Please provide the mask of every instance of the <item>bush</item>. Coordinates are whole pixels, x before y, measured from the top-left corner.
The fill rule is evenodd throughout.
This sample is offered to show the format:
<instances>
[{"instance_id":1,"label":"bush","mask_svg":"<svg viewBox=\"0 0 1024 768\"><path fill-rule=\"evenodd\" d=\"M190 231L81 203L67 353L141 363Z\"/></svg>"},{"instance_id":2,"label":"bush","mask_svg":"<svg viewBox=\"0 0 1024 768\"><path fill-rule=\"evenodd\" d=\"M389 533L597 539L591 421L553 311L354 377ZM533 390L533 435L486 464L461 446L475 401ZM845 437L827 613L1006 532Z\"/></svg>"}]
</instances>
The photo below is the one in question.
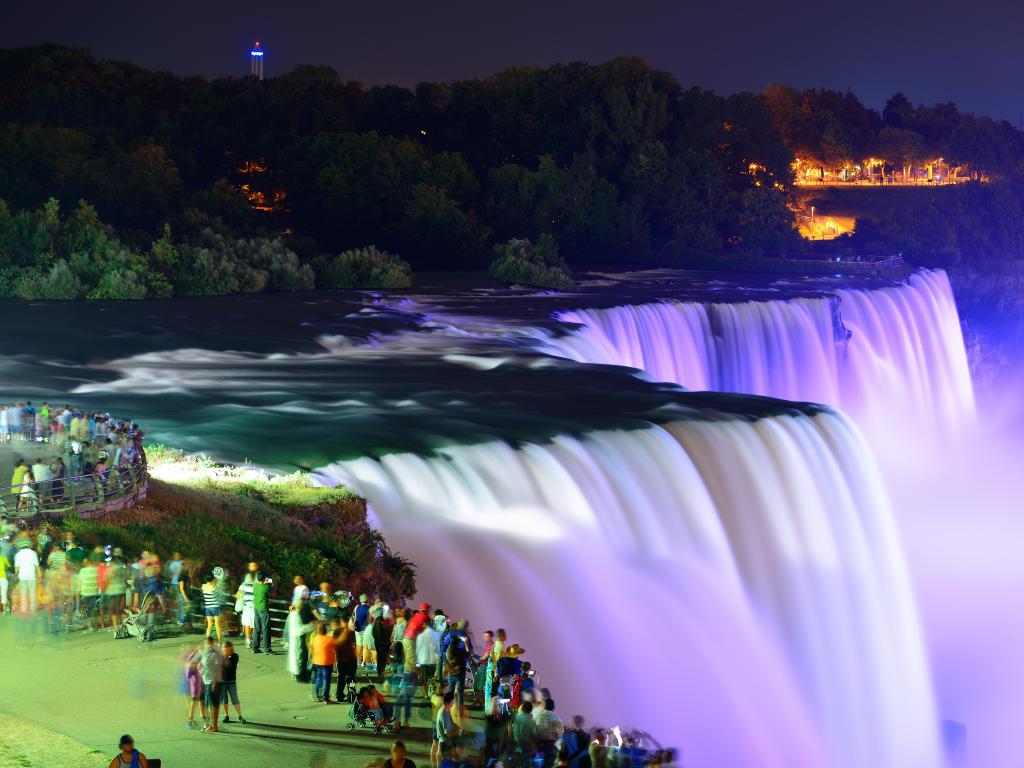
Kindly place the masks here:
<instances>
[{"instance_id":1,"label":"bush","mask_svg":"<svg viewBox=\"0 0 1024 768\"><path fill-rule=\"evenodd\" d=\"M81 282L64 260L59 260L47 271L39 268L28 270L17 279L15 285L15 293L20 298L32 300L71 300L79 298L83 292Z\"/></svg>"},{"instance_id":2,"label":"bush","mask_svg":"<svg viewBox=\"0 0 1024 768\"><path fill-rule=\"evenodd\" d=\"M525 285L544 288L551 288L567 290L575 287L565 261L559 254L557 245L549 234L543 234L535 246L527 239L513 239L504 244L495 246L495 257L490 266L489 273L490 277L505 285Z\"/></svg>"},{"instance_id":3,"label":"bush","mask_svg":"<svg viewBox=\"0 0 1024 768\"><path fill-rule=\"evenodd\" d=\"M99 283L89 294L88 298L96 300L132 300L145 299L147 292L144 275L137 271L127 267L115 267L104 274Z\"/></svg>"},{"instance_id":4,"label":"bush","mask_svg":"<svg viewBox=\"0 0 1024 768\"><path fill-rule=\"evenodd\" d=\"M395 289L412 287L413 275L410 265L398 256L379 250L375 246L371 245L365 248L349 250L342 253L328 263L321 278L321 287L341 289Z\"/></svg>"}]
</instances>

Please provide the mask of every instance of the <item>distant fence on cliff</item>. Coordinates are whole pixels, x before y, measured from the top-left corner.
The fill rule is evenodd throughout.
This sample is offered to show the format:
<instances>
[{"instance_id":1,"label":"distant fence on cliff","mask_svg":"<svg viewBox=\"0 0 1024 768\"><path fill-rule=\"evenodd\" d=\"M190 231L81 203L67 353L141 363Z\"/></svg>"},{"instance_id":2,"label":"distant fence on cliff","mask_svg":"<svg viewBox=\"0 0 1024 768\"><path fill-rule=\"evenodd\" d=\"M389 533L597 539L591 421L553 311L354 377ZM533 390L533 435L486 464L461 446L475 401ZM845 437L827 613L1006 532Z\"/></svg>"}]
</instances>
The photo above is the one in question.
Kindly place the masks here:
<instances>
[{"instance_id":1,"label":"distant fence on cliff","mask_svg":"<svg viewBox=\"0 0 1024 768\"><path fill-rule=\"evenodd\" d=\"M145 500L148 490L148 472L144 454L140 454L131 464L112 468L103 473L86 474L0 487L0 513L10 519L19 518L35 524L48 517L56 518L74 514L83 519L90 519L110 512L135 506Z\"/></svg>"}]
</instances>

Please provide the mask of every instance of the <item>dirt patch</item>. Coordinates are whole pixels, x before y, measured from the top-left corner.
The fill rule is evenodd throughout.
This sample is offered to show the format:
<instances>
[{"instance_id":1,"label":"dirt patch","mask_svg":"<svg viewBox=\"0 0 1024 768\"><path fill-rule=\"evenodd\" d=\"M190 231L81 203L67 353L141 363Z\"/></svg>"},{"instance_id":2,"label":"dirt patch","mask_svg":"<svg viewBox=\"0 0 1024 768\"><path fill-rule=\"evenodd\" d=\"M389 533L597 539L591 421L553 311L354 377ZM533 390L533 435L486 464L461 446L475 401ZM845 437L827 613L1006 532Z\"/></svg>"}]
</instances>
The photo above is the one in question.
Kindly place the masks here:
<instances>
[{"instance_id":1,"label":"dirt patch","mask_svg":"<svg viewBox=\"0 0 1024 768\"><path fill-rule=\"evenodd\" d=\"M4 715L4 737L0 742L0 765L12 768L48 768L55 765L64 768L100 768L108 765L110 758L68 737L29 722Z\"/></svg>"}]
</instances>

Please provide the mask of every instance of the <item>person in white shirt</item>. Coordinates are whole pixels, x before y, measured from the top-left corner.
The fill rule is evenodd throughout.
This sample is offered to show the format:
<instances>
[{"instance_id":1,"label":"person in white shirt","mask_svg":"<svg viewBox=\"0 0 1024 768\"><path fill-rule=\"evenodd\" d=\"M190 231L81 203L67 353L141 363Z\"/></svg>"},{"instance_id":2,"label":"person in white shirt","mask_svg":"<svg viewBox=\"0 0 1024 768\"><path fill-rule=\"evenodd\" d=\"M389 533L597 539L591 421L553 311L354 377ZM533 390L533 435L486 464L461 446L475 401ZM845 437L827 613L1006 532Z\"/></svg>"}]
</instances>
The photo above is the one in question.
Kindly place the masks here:
<instances>
[{"instance_id":1,"label":"person in white shirt","mask_svg":"<svg viewBox=\"0 0 1024 768\"><path fill-rule=\"evenodd\" d=\"M429 698L428 681L436 677L439 658L439 647L440 635L428 621L424 628L416 638L416 662L418 673L424 689L425 696Z\"/></svg>"},{"instance_id":2,"label":"person in white shirt","mask_svg":"<svg viewBox=\"0 0 1024 768\"><path fill-rule=\"evenodd\" d=\"M36 588L39 571L39 561L37 553L30 547L24 547L15 556L14 565L18 581L19 610L23 613L36 610Z\"/></svg>"},{"instance_id":3,"label":"person in white shirt","mask_svg":"<svg viewBox=\"0 0 1024 768\"><path fill-rule=\"evenodd\" d=\"M31 472L39 495L44 500L50 496L50 490L53 474L49 464L45 463L43 459L37 458L35 462L32 466Z\"/></svg>"}]
</instances>

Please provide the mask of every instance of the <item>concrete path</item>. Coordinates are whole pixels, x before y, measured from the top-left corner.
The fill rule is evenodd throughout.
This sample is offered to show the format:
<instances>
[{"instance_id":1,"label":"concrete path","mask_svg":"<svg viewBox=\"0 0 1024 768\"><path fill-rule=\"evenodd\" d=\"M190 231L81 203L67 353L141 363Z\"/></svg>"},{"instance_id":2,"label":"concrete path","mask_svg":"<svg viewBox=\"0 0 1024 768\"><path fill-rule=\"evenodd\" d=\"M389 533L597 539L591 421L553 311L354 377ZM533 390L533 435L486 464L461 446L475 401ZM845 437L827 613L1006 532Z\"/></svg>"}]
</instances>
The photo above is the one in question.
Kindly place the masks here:
<instances>
[{"instance_id":1,"label":"concrete path","mask_svg":"<svg viewBox=\"0 0 1024 768\"><path fill-rule=\"evenodd\" d=\"M56 731L107 756L96 764L106 766L122 733L130 733L145 755L162 758L164 767L209 765L223 767L356 768L373 759L387 757L393 735L375 736L371 731L346 732L348 706L316 704L309 700L310 686L295 683L286 672L284 655L253 655L238 638L236 650L240 656L238 684L243 713L250 725L223 724L221 734L208 734L185 728L185 699L179 692L178 658L185 643L201 640L199 635L161 639L141 645L134 639L115 640L109 632L79 632L52 640L40 639L35 627L13 616L0 616L0 661L4 675L0 712ZM429 706L418 697L413 710L413 728L400 734L418 768L429 768Z\"/></svg>"}]
</instances>

